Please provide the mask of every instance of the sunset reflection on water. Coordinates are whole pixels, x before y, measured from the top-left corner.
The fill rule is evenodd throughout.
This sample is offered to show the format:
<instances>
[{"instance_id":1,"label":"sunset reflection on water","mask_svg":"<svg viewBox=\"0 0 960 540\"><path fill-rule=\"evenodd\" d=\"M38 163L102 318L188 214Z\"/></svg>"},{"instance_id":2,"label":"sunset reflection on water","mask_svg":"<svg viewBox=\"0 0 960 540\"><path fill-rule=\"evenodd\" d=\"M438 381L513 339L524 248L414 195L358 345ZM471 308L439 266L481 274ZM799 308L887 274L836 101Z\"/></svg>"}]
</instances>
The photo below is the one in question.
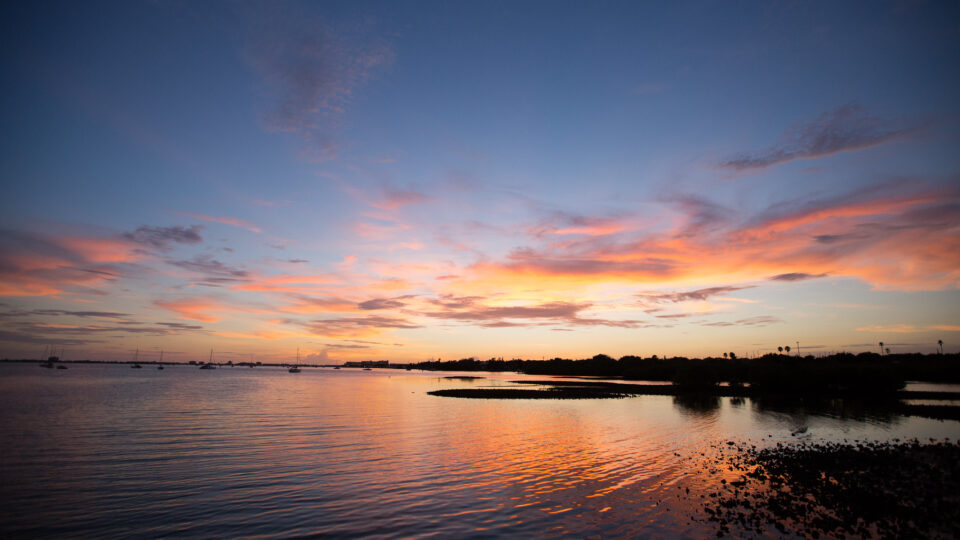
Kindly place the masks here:
<instances>
[{"instance_id":1,"label":"sunset reflection on water","mask_svg":"<svg viewBox=\"0 0 960 540\"><path fill-rule=\"evenodd\" d=\"M436 373L310 369L296 375L272 368L202 370L173 366L162 372L131 370L123 366L78 366L60 374L30 365L4 365L0 385L4 461L2 496L7 503L0 533L37 536L292 535L309 534L415 536L506 535L701 536L706 524L689 519L698 511L690 498L676 496L709 481L697 467L715 444L729 439L773 442L790 438L798 420L789 414L760 410L748 400L699 402L663 396L602 400L474 400L429 396L428 390L507 384L524 376L496 373L476 381L446 379ZM959 423L899 418L881 424L812 414L802 419L809 437L957 436Z\"/></svg>"}]
</instances>

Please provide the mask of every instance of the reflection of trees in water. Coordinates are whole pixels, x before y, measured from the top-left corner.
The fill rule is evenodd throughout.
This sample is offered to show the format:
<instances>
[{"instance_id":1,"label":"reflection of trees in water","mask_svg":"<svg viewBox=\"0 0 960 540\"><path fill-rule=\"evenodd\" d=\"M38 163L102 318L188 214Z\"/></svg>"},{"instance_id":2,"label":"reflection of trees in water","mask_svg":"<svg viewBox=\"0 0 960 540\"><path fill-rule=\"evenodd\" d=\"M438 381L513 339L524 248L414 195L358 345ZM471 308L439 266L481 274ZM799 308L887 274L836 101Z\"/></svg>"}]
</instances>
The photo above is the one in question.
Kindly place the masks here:
<instances>
[{"instance_id":1,"label":"reflection of trees in water","mask_svg":"<svg viewBox=\"0 0 960 540\"><path fill-rule=\"evenodd\" d=\"M884 398L878 399L825 397L819 396L796 398L798 397L781 397L765 395L753 397L751 403L755 410L762 413L767 412L785 414L805 425L808 416L824 416L847 420L866 421L885 423L892 423L897 417L898 400L894 398Z\"/></svg>"},{"instance_id":2,"label":"reflection of trees in water","mask_svg":"<svg viewBox=\"0 0 960 540\"><path fill-rule=\"evenodd\" d=\"M690 393L681 393L673 397L673 403L679 412L699 416L712 416L718 413L720 406L720 397L715 395Z\"/></svg>"}]
</instances>

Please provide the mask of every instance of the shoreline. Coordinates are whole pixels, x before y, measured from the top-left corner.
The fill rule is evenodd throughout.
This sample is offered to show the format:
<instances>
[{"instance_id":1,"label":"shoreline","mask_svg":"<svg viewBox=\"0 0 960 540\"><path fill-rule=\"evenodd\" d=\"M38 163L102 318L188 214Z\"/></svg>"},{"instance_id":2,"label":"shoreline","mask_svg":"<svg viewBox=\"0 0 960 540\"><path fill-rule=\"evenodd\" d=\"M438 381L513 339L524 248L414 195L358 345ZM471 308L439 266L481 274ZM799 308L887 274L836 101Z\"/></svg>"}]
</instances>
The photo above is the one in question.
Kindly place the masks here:
<instances>
[{"instance_id":1,"label":"shoreline","mask_svg":"<svg viewBox=\"0 0 960 540\"><path fill-rule=\"evenodd\" d=\"M706 467L709 474L723 479L698 500L707 522L715 525L717 536L729 534L735 537L768 533L809 537L960 537L960 446L959 442L930 440L923 443L916 439L905 441L896 440L888 443L854 441L850 443L789 443L761 449L747 443L729 442L715 446L719 453ZM728 482L723 476L736 478Z\"/></svg>"}]
</instances>

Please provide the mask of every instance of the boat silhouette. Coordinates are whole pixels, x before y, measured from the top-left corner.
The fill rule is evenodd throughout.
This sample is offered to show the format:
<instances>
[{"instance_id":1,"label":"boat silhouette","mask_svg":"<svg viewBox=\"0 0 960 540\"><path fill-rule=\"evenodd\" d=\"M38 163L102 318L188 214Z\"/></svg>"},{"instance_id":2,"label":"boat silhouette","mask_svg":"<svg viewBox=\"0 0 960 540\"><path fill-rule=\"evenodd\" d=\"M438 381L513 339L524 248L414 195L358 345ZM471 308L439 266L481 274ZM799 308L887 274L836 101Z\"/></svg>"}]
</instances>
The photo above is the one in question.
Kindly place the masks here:
<instances>
[{"instance_id":1,"label":"boat silhouette","mask_svg":"<svg viewBox=\"0 0 960 540\"><path fill-rule=\"evenodd\" d=\"M300 358L299 351L299 346L297 349L297 354L296 365L291 367L287 370L291 373L298 373L301 371L299 367Z\"/></svg>"},{"instance_id":2,"label":"boat silhouette","mask_svg":"<svg viewBox=\"0 0 960 540\"><path fill-rule=\"evenodd\" d=\"M216 369L216 368L213 363L213 350L211 349L209 358L208 363L207 363L203 365L198 369Z\"/></svg>"}]
</instances>

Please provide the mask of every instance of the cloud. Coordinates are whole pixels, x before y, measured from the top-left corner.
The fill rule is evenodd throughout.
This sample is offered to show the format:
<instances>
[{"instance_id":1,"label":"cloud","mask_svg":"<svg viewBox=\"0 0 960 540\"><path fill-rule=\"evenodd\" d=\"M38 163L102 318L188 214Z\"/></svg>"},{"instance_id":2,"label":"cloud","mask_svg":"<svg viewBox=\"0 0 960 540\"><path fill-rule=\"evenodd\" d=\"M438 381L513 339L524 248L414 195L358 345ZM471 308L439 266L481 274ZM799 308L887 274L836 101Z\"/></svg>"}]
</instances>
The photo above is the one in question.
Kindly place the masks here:
<instances>
[{"instance_id":1,"label":"cloud","mask_svg":"<svg viewBox=\"0 0 960 540\"><path fill-rule=\"evenodd\" d=\"M887 325L873 325L857 328L857 331L888 334L886 333L911 333L928 332L936 330L952 332L955 331L960 331L960 326L956 325L939 325L917 326L910 324L889 324Z\"/></svg>"},{"instance_id":2,"label":"cloud","mask_svg":"<svg viewBox=\"0 0 960 540\"><path fill-rule=\"evenodd\" d=\"M357 305L355 302L334 296L315 296L304 294L288 294L285 296L292 304L281 309L285 311L290 311L298 313L319 313L342 312L353 312L358 310Z\"/></svg>"},{"instance_id":3,"label":"cloud","mask_svg":"<svg viewBox=\"0 0 960 540\"><path fill-rule=\"evenodd\" d=\"M169 260L168 264L199 274L203 274L203 278L197 282L200 284L210 286L220 286L224 284L246 281L249 275L246 271L230 267L206 254L196 255L193 259L187 260Z\"/></svg>"},{"instance_id":4,"label":"cloud","mask_svg":"<svg viewBox=\"0 0 960 540\"><path fill-rule=\"evenodd\" d=\"M479 298L471 297L454 298L449 297L443 300L436 300L431 303L444 308L440 310L425 310L418 312L426 317L467 322L490 328L556 324L586 326L606 326L632 328L638 325L640 321L630 320L612 320L582 317L580 313L590 308L593 304L557 301L537 304L504 306L483 304Z\"/></svg>"},{"instance_id":5,"label":"cloud","mask_svg":"<svg viewBox=\"0 0 960 540\"><path fill-rule=\"evenodd\" d=\"M720 327L741 326L765 326L773 324L782 323L783 321L777 317L769 316L756 316L731 322L729 321L721 321L701 324L704 326Z\"/></svg>"},{"instance_id":6,"label":"cloud","mask_svg":"<svg viewBox=\"0 0 960 540\"><path fill-rule=\"evenodd\" d=\"M235 309L216 298L208 296L198 296L196 297L184 298L172 300L154 300L154 305L174 312L178 314L183 318L203 322L219 322L222 312L236 311Z\"/></svg>"},{"instance_id":7,"label":"cloud","mask_svg":"<svg viewBox=\"0 0 960 540\"><path fill-rule=\"evenodd\" d=\"M774 281L783 281L792 282L827 277L828 274L824 273L816 274L812 274L800 272L792 272L775 275L770 277L769 280Z\"/></svg>"},{"instance_id":8,"label":"cloud","mask_svg":"<svg viewBox=\"0 0 960 540\"><path fill-rule=\"evenodd\" d=\"M796 125L785 131L775 145L760 151L742 153L731 157L721 163L720 167L740 171L762 169L799 159L815 159L840 153L860 150L876 146L907 135L915 131L918 127L915 123L887 120L872 116L862 107L850 104L823 113L816 119L810 122Z\"/></svg>"},{"instance_id":9,"label":"cloud","mask_svg":"<svg viewBox=\"0 0 960 540\"><path fill-rule=\"evenodd\" d=\"M74 324L52 323L44 321L8 320L4 322L4 329L0 331L0 342L23 344L49 344L65 346L75 346L101 343L112 338L125 335L166 336L201 331L202 327L194 325L182 325L175 323L146 323L131 321L124 321L114 324Z\"/></svg>"},{"instance_id":10,"label":"cloud","mask_svg":"<svg viewBox=\"0 0 960 540\"><path fill-rule=\"evenodd\" d=\"M70 236L53 236L0 229L0 296L50 296L73 290L87 289L123 277L130 268L132 263L143 257L133 244L124 239Z\"/></svg>"},{"instance_id":11,"label":"cloud","mask_svg":"<svg viewBox=\"0 0 960 540\"><path fill-rule=\"evenodd\" d=\"M267 128L272 131L293 133L301 137L306 146L306 158L313 161L323 161L336 157L339 146L332 134L336 127L336 117L343 113L359 90L382 68L392 63L394 55L391 44L375 35L369 22L358 25L349 34L330 27L310 13L291 13L279 18L279 22L271 26L258 21L259 26L268 28L261 38L247 53L248 60L264 81L274 105L265 118Z\"/></svg>"},{"instance_id":12,"label":"cloud","mask_svg":"<svg viewBox=\"0 0 960 540\"><path fill-rule=\"evenodd\" d=\"M328 337L361 337L378 334L385 330L394 329L414 329L421 328L421 326L406 319L395 317L369 316L367 317L346 317L330 319L320 319L304 322L296 322L313 334Z\"/></svg>"},{"instance_id":13,"label":"cloud","mask_svg":"<svg viewBox=\"0 0 960 540\"><path fill-rule=\"evenodd\" d=\"M124 319L133 316L131 314L109 311L77 311L57 309L35 309L26 311L16 311L0 312L0 317L6 318L13 317L38 316L68 316L84 318Z\"/></svg>"},{"instance_id":14,"label":"cloud","mask_svg":"<svg viewBox=\"0 0 960 540\"><path fill-rule=\"evenodd\" d=\"M722 229L731 223L736 213L721 205L697 195L689 194L677 194L660 199L665 202L678 209L682 218L682 224L675 230L674 235L678 237L686 237L699 236Z\"/></svg>"},{"instance_id":15,"label":"cloud","mask_svg":"<svg viewBox=\"0 0 960 540\"><path fill-rule=\"evenodd\" d=\"M156 227L142 226L131 232L122 233L122 237L132 242L148 246L161 251L168 251L173 243L190 245L202 243L203 239L200 233L203 228L197 224L186 228L180 226L164 227Z\"/></svg>"},{"instance_id":16,"label":"cloud","mask_svg":"<svg viewBox=\"0 0 960 540\"><path fill-rule=\"evenodd\" d=\"M261 233L262 229L254 223L239 218L224 216L219 217L196 213L191 212L173 211L173 213L186 216L205 221L229 225L235 227L241 228L256 233Z\"/></svg>"},{"instance_id":17,"label":"cloud","mask_svg":"<svg viewBox=\"0 0 960 540\"><path fill-rule=\"evenodd\" d=\"M933 325L931 328L938 330L953 332L960 332L960 325L951 325L946 324L942 325Z\"/></svg>"},{"instance_id":18,"label":"cloud","mask_svg":"<svg viewBox=\"0 0 960 540\"><path fill-rule=\"evenodd\" d=\"M405 307L406 303L402 301L413 297L409 295L392 298L381 298L373 299L359 303L358 305L359 309L366 310L399 309Z\"/></svg>"},{"instance_id":19,"label":"cloud","mask_svg":"<svg viewBox=\"0 0 960 540\"><path fill-rule=\"evenodd\" d=\"M535 225L529 228L528 233L537 237L548 235L566 236L571 235L600 236L618 233L627 228L621 216L606 216L602 217L578 215L565 212L553 212L552 214Z\"/></svg>"},{"instance_id":20,"label":"cloud","mask_svg":"<svg viewBox=\"0 0 960 540\"><path fill-rule=\"evenodd\" d=\"M720 286L700 289L685 292L665 293L641 293L636 295L645 303L661 304L666 303L678 303L690 301L705 301L712 297L740 290L752 288L752 286Z\"/></svg>"},{"instance_id":21,"label":"cloud","mask_svg":"<svg viewBox=\"0 0 960 540\"><path fill-rule=\"evenodd\" d=\"M382 191L378 200L372 201L368 201L371 205L382 210L394 210L400 207L410 205L423 203L432 200L432 197L413 190L395 189L387 188Z\"/></svg>"},{"instance_id":22,"label":"cloud","mask_svg":"<svg viewBox=\"0 0 960 540\"><path fill-rule=\"evenodd\" d=\"M67 337L55 336L47 334L38 334L31 331L12 331L4 329L0 329L0 342L7 343L13 343L23 345L43 345L66 346L78 346L102 342L98 339L86 339L74 337Z\"/></svg>"},{"instance_id":23,"label":"cloud","mask_svg":"<svg viewBox=\"0 0 960 540\"><path fill-rule=\"evenodd\" d=\"M655 223L636 231L610 236L583 237L574 242L544 242L540 245L519 247L500 259L486 257L460 271L456 285L461 292L490 294L501 288L561 291L608 284L741 283L766 280L780 275L778 281L809 276L856 277L880 289L929 290L960 287L960 189L953 187L935 188L916 180L894 179L825 199L795 200L774 204L752 215L740 211L729 219L709 210L714 205L700 198L674 197L689 203L673 206L681 214L665 216L666 227ZM823 235L831 235L835 241L822 242Z\"/></svg>"},{"instance_id":24,"label":"cloud","mask_svg":"<svg viewBox=\"0 0 960 540\"><path fill-rule=\"evenodd\" d=\"M669 86L663 83L655 82L647 82L636 85L633 89L632 94L644 96L658 94L663 92L669 88Z\"/></svg>"},{"instance_id":25,"label":"cloud","mask_svg":"<svg viewBox=\"0 0 960 540\"><path fill-rule=\"evenodd\" d=\"M179 330L201 330L203 327L199 325L191 325L182 323L174 322L160 322L155 324Z\"/></svg>"}]
</instances>

